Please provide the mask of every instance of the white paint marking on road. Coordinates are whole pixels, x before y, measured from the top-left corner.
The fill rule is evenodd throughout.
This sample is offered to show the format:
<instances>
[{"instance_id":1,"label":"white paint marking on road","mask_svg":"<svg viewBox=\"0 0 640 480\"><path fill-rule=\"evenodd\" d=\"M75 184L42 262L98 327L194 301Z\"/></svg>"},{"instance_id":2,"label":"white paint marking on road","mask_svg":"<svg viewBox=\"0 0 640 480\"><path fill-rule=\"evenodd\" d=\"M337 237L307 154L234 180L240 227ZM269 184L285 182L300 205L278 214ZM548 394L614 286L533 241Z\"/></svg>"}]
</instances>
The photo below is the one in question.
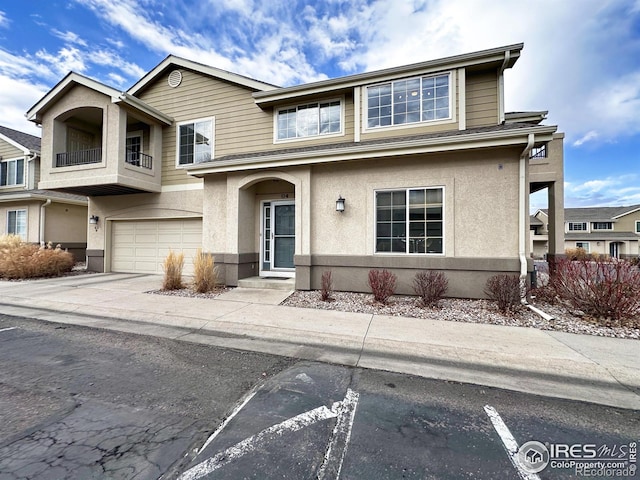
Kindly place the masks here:
<instances>
[{"instance_id":1,"label":"white paint marking on road","mask_svg":"<svg viewBox=\"0 0 640 480\"><path fill-rule=\"evenodd\" d=\"M7 327L9 328L0 329L0 333L13 330L19 328L17 327Z\"/></svg>"},{"instance_id":2,"label":"white paint marking on road","mask_svg":"<svg viewBox=\"0 0 640 480\"><path fill-rule=\"evenodd\" d=\"M246 397L244 401L239 404L224 421L214 433L212 434L198 451L196 456L203 452L208 445L221 433L228 424L256 394L256 391L253 391Z\"/></svg>"},{"instance_id":3,"label":"white paint marking on road","mask_svg":"<svg viewBox=\"0 0 640 480\"><path fill-rule=\"evenodd\" d=\"M338 480L340 476L341 470L350 439L355 416L356 409L359 398L359 394L348 388L344 400L338 404L334 404L338 411L338 417L332 435L331 440L328 446L323 463L320 468L317 477L318 480L324 480L330 478Z\"/></svg>"},{"instance_id":4,"label":"white paint marking on road","mask_svg":"<svg viewBox=\"0 0 640 480\"><path fill-rule=\"evenodd\" d=\"M323 406L300 414L276 425L274 425L248 438L204 461L183 473L179 478L181 480L196 480L211 473L229 463L253 451L258 447L260 443L272 437L277 437L289 432L294 432L321 421L331 418L337 418L336 405L341 402L336 402L331 409Z\"/></svg>"},{"instance_id":5,"label":"white paint marking on road","mask_svg":"<svg viewBox=\"0 0 640 480\"><path fill-rule=\"evenodd\" d=\"M484 409L501 439L509 459L515 468L520 477L524 480L540 480L540 478L537 474L526 472L519 463L517 456L519 445L498 413L492 406L486 405Z\"/></svg>"}]
</instances>

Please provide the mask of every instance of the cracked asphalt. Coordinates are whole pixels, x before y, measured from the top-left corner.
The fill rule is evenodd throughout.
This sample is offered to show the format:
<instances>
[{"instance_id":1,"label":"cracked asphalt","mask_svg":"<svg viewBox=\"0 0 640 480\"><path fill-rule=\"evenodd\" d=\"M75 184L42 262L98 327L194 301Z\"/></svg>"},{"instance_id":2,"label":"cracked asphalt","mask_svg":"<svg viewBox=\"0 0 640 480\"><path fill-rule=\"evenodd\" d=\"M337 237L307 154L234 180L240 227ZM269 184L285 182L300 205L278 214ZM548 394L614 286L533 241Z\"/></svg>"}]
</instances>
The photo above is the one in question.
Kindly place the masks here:
<instances>
[{"instance_id":1,"label":"cracked asphalt","mask_svg":"<svg viewBox=\"0 0 640 480\"><path fill-rule=\"evenodd\" d=\"M0 397L0 480L33 479L156 479L163 475L169 477L190 459L193 449L199 445L241 397L255 385L294 362L281 357L222 349L154 338L75 327L63 327L39 321L0 315Z\"/></svg>"}]
</instances>

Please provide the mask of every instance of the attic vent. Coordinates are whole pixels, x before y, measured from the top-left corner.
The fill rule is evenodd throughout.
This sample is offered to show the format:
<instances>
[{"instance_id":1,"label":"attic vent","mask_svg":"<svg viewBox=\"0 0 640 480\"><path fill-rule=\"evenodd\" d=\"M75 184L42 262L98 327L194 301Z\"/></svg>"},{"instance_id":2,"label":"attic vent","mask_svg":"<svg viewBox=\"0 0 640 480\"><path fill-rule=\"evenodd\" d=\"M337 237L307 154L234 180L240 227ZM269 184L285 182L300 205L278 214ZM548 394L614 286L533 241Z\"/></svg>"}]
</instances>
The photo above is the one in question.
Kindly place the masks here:
<instances>
[{"instance_id":1,"label":"attic vent","mask_svg":"<svg viewBox=\"0 0 640 480\"><path fill-rule=\"evenodd\" d=\"M181 84L182 78L182 73L178 70L174 70L169 74L168 79L168 85L173 88L177 87Z\"/></svg>"}]
</instances>

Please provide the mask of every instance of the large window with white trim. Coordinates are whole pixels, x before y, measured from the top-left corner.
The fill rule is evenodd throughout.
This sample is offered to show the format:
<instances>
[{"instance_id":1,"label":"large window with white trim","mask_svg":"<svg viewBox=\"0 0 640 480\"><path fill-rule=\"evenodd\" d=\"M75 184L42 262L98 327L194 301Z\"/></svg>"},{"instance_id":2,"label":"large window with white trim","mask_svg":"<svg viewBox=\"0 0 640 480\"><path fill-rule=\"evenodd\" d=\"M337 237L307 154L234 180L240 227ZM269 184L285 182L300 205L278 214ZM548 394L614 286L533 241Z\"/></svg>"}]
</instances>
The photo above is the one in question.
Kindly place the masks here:
<instances>
[{"instance_id":1,"label":"large window with white trim","mask_svg":"<svg viewBox=\"0 0 640 480\"><path fill-rule=\"evenodd\" d=\"M446 74L418 77L394 81L366 87L367 115L366 128L374 128L433 121L444 120L451 118L451 74Z\"/></svg>"},{"instance_id":2,"label":"large window with white trim","mask_svg":"<svg viewBox=\"0 0 640 480\"><path fill-rule=\"evenodd\" d=\"M587 223L585 222L569 222L568 225L568 230L571 231L587 231Z\"/></svg>"},{"instance_id":3,"label":"large window with white trim","mask_svg":"<svg viewBox=\"0 0 640 480\"><path fill-rule=\"evenodd\" d=\"M414 188L395 190L383 190L375 192L376 238L375 253L440 254L444 254L444 228L443 187L435 188Z\"/></svg>"},{"instance_id":4,"label":"large window with white trim","mask_svg":"<svg viewBox=\"0 0 640 480\"><path fill-rule=\"evenodd\" d=\"M24 185L24 159L15 159L0 162L0 187L5 186Z\"/></svg>"},{"instance_id":5,"label":"large window with white trim","mask_svg":"<svg viewBox=\"0 0 640 480\"><path fill-rule=\"evenodd\" d=\"M7 213L7 233L20 236L24 240L26 240L27 226L27 213L26 208L22 210L9 210Z\"/></svg>"},{"instance_id":6,"label":"large window with white trim","mask_svg":"<svg viewBox=\"0 0 640 480\"><path fill-rule=\"evenodd\" d=\"M613 230L613 223L611 222L593 222L592 227L593 230Z\"/></svg>"},{"instance_id":7,"label":"large window with white trim","mask_svg":"<svg viewBox=\"0 0 640 480\"><path fill-rule=\"evenodd\" d=\"M209 161L213 158L214 150L214 118L208 118L192 121L179 123L177 129L177 137L178 165L187 165L200 163Z\"/></svg>"},{"instance_id":8,"label":"large window with white trim","mask_svg":"<svg viewBox=\"0 0 640 480\"><path fill-rule=\"evenodd\" d=\"M576 248L578 248L583 249L586 253L590 253L590 242L576 242Z\"/></svg>"},{"instance_id":9,"label":"large window with white trim","mask_svg":"<svg viewBox=\"0 0 640 480\"><path fill-rule=\"evenodd\" d=\"M333 134L338 134L342 132L342 106L340 100L333 100L324 102L316 102L278 110L277 113L277 140L285 140Z\"/></svg>"},{"instance_id":10,"label":"large window with white trim","mask_svg":"<svg viewBox=\"0 0 640 480\"><path fill-rule=\"evenodd\" d=\"M635 224L635 231L636 233L640 234L640 221L636 221Z\"/></svg>"}]
</instances>

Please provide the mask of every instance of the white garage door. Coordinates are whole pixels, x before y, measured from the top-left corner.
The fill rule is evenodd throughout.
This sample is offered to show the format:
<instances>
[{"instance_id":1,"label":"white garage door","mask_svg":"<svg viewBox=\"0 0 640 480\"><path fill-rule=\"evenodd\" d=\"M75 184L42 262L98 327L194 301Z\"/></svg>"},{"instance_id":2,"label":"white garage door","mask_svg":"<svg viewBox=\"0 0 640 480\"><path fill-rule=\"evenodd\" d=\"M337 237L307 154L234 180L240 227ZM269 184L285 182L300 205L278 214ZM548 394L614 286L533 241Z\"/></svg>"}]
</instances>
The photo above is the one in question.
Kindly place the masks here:
<instances>
[{"instance_id":1,"label":"white garage door","mask_svg":"<svg viewBox=\"0 0 640 480\"><path fill-rule=\"evenodd\" d=\"M111 271L116 272L148 273L163 274L162 264L170 249L176 252L183 252L185 263L183 273L190 276L193 272L192 259L202 244L202 219L169 219L165 220L112 221L112 240Z\"/></svg>"}]
</instances>

